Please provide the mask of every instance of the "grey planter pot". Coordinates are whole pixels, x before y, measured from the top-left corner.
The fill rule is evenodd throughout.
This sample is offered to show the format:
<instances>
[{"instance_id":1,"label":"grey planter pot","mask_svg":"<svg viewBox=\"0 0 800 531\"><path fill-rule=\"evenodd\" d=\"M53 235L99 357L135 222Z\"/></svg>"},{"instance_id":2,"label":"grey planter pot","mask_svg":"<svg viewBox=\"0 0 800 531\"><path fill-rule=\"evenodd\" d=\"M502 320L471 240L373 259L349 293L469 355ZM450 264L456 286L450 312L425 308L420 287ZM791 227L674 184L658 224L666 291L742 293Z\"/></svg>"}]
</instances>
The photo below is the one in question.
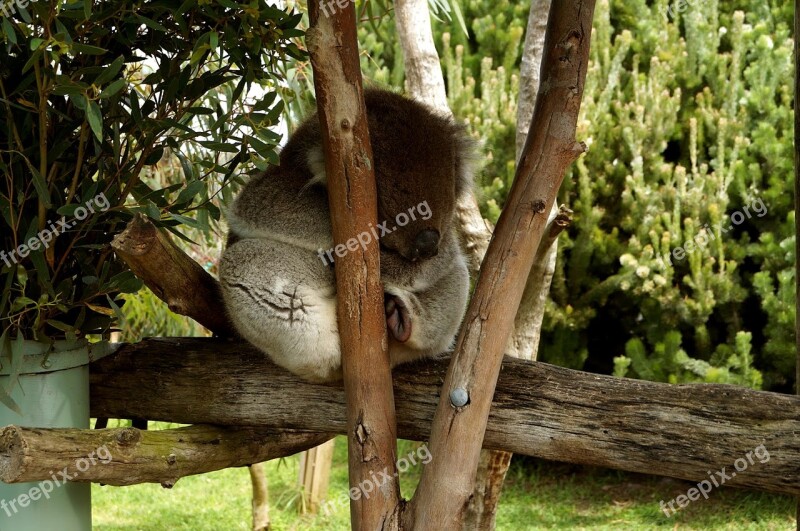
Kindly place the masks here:
<instances>
[{"instance_id":1,"label":"grey planter pot","mask_svg":"<svg viewBox=\"0 0 800 531\"><path fill-rule=\"evenodd\" d=\"M89 428L89 362L112 352L108 343L89 344L85 341L57 341L53 344L30 341L17 342L12 340L11 357L0 357L0 389L8 390L12 385L12 373L17 372L18 378L11 391L11 396L21 410L20 414L0 403L0 427L12 424L26 427ZM63 483L58 471L53 471L53 475L58 481L51 480L35 483L7 484L0 482L0 529L12 529L16 531L39 531L47 529L58 529L62 531L91 531L91 485L87 483Z\"/></svg>"}]
</instances>

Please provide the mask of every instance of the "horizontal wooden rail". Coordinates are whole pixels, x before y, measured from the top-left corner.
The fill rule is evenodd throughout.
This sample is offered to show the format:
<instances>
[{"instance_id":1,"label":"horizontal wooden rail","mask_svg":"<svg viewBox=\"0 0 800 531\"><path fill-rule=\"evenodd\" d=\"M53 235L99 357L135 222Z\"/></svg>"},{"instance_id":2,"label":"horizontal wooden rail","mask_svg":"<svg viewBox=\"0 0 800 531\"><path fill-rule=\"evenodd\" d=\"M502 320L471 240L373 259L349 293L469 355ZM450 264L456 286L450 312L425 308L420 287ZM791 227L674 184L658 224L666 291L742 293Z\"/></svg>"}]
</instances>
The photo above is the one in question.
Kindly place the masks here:
<instances>
[{"instance_id":1,"label":"horizontal wooden rail","mask_svg":"<svg viewBox=\"0 0 800 531\"><path fill-rule=\"evenodd\" d=\"M64 481L95 482L118 486L145 483L158 483L170 489L181 477L235 467L244 466L294 454L321 443L330 438L324 434L298 433L251 427L195 426L155 431L143 431L133 428L86 430L62 428L28 428L8 425L0 430L0 481L11 483L57 480Z\"/></svg>"},{"instance_id":2,"label":"horizontal wooden rail","mask_svg":"<svg viewBox=\"0 0 800 531\"><path fill-rule=\"evenodd\" d=\"M700 481L724 467L728 474L761 444L769 454L769 461L756 459L726 484L800 496L800 397L755 391L734 386L705 384L671 385L591 374L538 363L505 358L483 446L548 459ZM265 356L246 344L223 339L151 339L134 345L124 345L116 354L91 365L91 408L93 416L226 425L250 425L326 433L343 433L345 429L344 395L341 387L306 383L270 363ZM400 438L426 441L448 360L440 359L405 365L393 371Z\"/></svg>"}]
</instances>

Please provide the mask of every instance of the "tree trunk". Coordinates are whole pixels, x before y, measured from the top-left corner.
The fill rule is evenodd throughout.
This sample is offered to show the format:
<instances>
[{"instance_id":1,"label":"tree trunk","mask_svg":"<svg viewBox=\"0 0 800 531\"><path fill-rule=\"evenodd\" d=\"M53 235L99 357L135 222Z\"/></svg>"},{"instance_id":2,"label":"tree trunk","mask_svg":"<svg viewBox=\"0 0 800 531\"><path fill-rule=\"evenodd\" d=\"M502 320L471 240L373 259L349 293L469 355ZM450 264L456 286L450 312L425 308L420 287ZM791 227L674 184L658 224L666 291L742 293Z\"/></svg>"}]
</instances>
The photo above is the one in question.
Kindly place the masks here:
<instances>
[{"instance_id":1,"label":"tree trunk","mask_svg":"<svg viewBox=\"0 0 800 531\"><path fill-rule=\"evenodd\" d=\"M395 18L399 40L403 51L406 82L406 90L412 97L446 114L452 114L447 101L444 81L441 71L441 64L435 45L431 28L431 22L427 0L396 0L395 5Z\"/></svg>"},{"instance_id":2,"label":"tree trunk","mask_svg":"<svg viewBox=\"0 0 800 531\"><path fill-rule=\"evenodd\" d=\"M404 54L407 77L407 89L412 96L443 112L449 113L439 59L433 40L427 2L416 0L402 0L396 3L396 22ZM510 355L534 360L538 346L545 302L555 268L557 230L552 232L553 238L537 257L524 291L522 301L515 320L515 329L507 350ZM528 30L523 53L522 80L517 129L517 159L521 154L531 121L539 83L541 59L550 0L534 0L529 17ZM464 529L493 529L500 492L511 456L496 454L484 451L481 455L477 473L477 480L465 518ZM460 219L462 244L467 253L472 279L476 279L491 236L491 227L482 218L474 196L470 195L460 199L457 211ZM568 215L565 211L555 226L563 228ZM557 210L555 204L549 217L553 223Z\"/></svg>"},{"instance_id":3,"label":"tree trunk","mask_svg":"<svg viewBox=\"0 0 800 531\"><path fill-rule=\"evenodd\" d=\"M543 62L546 82L538 100L526 145L510 194L487 252L442 391L442 397L434 419L430 445L433 459L423 471L419 487L409 507L408 520L418 529L432 528L435 524L450 529L462 527L465 511L474 482L483 437L505 345L513 329L513 321L540 242L547 226L547 214L552 206L566 170L586 148L574 139L587 68L594 2L573 0L554 4L550 16Z\"/></svg>"},{"instance_id":4,"label":"tree trunk","mask_svg":"<svg viewBox=\"0 0 800 531\"><path fill-rule=\"evenodd\" d=\"M535 262L528 277L519 309L515 318L514 330L507 349L507 355L536 361L545 306L556 264L557 248L557 235L560 231L550 231L552 237L546 238L540 245ZM532 0L522 55L517 121L516 152L517 163L522 155L533 114L540 83L540 75L545 35L551 0ZM476 485L465 516L465 530L489 531L494 529L500 496L506 474L511 463L512 453L484 450L481 455L477 475ZM551 223L555 223L558 210L555 202L549 217ZM568 219L568 213L562 212L562 220ZM554 227L565 228L565 224L553 224Z\"/></svg>"},{"instance_id":5,"label":"tree trunk","mask_svg":"<svg viewBox=\"0 0 800 531\"><path fill-rule=\"evenodd\" d=\"M253 531L269 531L271 524L269 512L269 499L268 486L264 463L257 463L248 467L250 475L252 488L252 527Z\"/></svg>"},{"instance_id":6,"label":"tree trunk","mask_svg":"<svg viewBox=\"0 0 800 531\"><path fill-rule=\"evenodd\" d=\"M360 248L338 259L335 267L338 319L348 417L347 428L351 495L351 513L352 529L397 529L401 507L396 465L396 424L382 286L380 276L378 243L374 241L364 249ZM311 2L309 6L311 23L306 38L313 68L319 118L322 129L328 192L334 244L343 244L356 235L369 232L369 227L378 225L376 187L363 93L356 30L355 8L352 2L328 16L321 16L319 3ZM387 473L389 478L367 496L365 486L375 487L373 479Z\"/></svg>"}]
</instances>

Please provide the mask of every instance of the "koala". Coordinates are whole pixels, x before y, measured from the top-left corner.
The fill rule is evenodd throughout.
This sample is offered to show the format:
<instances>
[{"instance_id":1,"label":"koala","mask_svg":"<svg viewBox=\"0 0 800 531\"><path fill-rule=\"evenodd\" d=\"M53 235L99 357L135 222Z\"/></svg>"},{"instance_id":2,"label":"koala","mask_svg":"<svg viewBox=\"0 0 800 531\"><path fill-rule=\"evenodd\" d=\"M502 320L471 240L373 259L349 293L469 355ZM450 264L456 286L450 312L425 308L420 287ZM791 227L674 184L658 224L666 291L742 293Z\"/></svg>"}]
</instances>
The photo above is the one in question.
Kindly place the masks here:
<instances>
[{"instance_id":1,"label":"koala","mask_svg":"<svg viewBox=\"0 0 800 531\"><path fill-rule=\"evenodd\" d=\"M327 193L321 129L317 115L311 116L297 130L280 153L280 164L249 180L227 212L230 233L220 261L220 278L226 311L239 334L270 357L278 365L313 383L341 379L341 354L336 311L335 260ZM451 348L465 311L469 288L469 276L456 231L455 209L457 198L471 189L475 147L462 126L417 102L384 90L367 90L365 99L377 187L379 224L371 231L380 243L380 267L392 367L419 358L438 354Z\"/></svg>"}]
</instances>

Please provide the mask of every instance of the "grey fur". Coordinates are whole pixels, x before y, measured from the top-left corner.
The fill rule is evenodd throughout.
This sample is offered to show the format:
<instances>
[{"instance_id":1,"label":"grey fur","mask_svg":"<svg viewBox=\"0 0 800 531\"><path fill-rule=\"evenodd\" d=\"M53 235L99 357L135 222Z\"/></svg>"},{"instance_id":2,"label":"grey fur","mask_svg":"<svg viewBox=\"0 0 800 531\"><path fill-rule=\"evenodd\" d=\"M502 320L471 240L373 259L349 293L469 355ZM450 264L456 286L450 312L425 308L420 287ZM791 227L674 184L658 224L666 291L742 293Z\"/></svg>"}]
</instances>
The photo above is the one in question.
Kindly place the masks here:
<instances>
[{"instance_id":1,"label":"grey fur","mask_svg":"<svg viewBox=\"0 0 800 531\"><path fill-rule=\"evenodd\" d=\"M336 314L334 269L324 265L317 253L333 247L319 128L314 115L297 131L281 154L281 166L253 178L244 188L228 213L231 236L220 262L220 277L226 309L237 331L279 365L308 380L321 382L341 379L341 359ZM403 344L390 336L389 354L393 365L450 350L464 313L468 295L469 279L465 260L457 239L455 220L455 194L469 190L474 146L460 127L413 102L389 93L373 91L366 93L371 137L379 147L375 161L380 196L391 196L394 205L406 203L411 208L420 199L430 196L429 209L437 215L424 225L414 225L407 235L400 230L392 237L394 249L381 245L381 275L385 292L399 298L411 314L411 336ZM452 156L445 162L430 163L389 158L395 153L414 156L404 152L415 139L397 133L397 127L383 126L387 118L379 114L400 109L408 120L433 120L425 125L427 135L439 135L439 145L452 146ZM437 256L413 262L404 258L408 240L421 228L434 228L441 234ZM412 170L416 167L434 167L433 174ZM393 221L398 212L378 212ZM388 100L391 107L387 112L384 102Z\"/></svg>"}]
</instances>

